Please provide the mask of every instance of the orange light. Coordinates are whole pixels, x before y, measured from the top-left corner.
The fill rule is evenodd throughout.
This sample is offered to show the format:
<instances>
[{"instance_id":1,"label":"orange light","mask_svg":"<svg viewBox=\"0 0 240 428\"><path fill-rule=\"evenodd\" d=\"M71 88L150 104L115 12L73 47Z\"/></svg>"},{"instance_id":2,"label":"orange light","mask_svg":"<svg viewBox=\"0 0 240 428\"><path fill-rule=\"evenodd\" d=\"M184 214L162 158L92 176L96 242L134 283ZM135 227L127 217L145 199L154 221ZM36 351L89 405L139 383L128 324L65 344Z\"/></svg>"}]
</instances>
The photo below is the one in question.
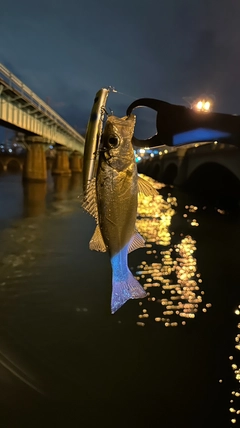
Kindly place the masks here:
<instances>
[{"instance_id":1,"label":"orange light","mask_svg":"<svg viewBox=\"0 0 240 428\"><path fill-rule=\"evenodd\" d=\"M208 101L204 103L204 110L209 111L210 107L210 102Z\"/></svg>"},{"instance_id":2,"label":"orange light","mask_svg":"<svg viewBox=\"0 0 240 428\"><path fill-rule=\"evenodd\" d=\"M202 99L203 100L196 101L193 107L199 111L203 111L207 112L210 111L211 107L211 102L210 100Z\"/></svg>"}]
</instances>

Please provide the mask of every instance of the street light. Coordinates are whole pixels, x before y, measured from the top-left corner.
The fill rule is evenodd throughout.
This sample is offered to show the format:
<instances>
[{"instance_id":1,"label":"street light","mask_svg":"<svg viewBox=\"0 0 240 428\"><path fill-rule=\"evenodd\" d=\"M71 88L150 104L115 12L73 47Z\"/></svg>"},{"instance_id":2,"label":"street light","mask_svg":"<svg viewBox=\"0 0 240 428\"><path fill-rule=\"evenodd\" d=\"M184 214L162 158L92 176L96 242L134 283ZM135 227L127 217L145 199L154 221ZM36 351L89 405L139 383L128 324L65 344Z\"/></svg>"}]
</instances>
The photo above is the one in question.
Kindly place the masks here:
<instances>
[{"instance_id":1,"label":"street light","mask_svg":"<svg viewBox=\"0 0 240 428\"><path fill-rule=\"evenodd\" d=\"M209 110L211 106L211 105L210 101L206 101L204 105L204 107L205 111L209 111Z\"/></svg>"},{"instance_id":2,"label":"street light","mask_svg":"<svg viewBox=\"0 0 240 428\"><path fill-rule=\"evenodd\" d=\"M199 100L193 104L193 108L194 108L198 111L202 111L209 112L211 108L212 104L210 100L202 99L204 100Z\"/></svg>"}]
</instances>

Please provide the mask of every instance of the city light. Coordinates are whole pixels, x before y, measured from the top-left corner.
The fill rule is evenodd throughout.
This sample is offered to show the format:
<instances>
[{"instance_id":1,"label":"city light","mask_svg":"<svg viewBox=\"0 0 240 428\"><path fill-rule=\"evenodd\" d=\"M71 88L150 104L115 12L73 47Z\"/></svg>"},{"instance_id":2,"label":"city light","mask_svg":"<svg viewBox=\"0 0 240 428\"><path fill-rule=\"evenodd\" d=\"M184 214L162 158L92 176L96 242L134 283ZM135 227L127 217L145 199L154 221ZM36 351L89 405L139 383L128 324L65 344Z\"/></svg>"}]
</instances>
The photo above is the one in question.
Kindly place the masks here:
<instances>
[{"instance_id":1,"label":"city light","mask_svg":"<svg viewBox=\"0 0 240 428\"><path fill-rule=\"evenodd\" d=\"M151 149L149 148L143 148L137 149L137 147L134 151L135 157L135 159L137 163L146 161L147 160L155 158L155 156L159 156L160 157L163 155L165 155L172 151L172 150L168 148L169 149L160 150L156 148Z\"/></svg>"}]
</instances>

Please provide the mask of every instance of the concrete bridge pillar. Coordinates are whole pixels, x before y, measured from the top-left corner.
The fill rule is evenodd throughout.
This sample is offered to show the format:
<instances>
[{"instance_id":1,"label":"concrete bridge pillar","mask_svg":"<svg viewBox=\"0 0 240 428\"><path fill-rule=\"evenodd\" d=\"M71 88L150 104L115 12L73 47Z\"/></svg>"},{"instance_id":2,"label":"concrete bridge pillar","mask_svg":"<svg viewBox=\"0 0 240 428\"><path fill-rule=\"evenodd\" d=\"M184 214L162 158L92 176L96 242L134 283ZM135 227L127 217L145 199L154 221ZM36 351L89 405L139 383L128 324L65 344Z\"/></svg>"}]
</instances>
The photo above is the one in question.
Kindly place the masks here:
<instances>
[{"instance_id":1,"label":"concrete bridge pillar","mask_svg":"<svg viewBox=\"0 0 240 428\"><path fill-rule=\"evenodd\" d=\"M174 185L179 186L181 186L186 181L188 172L188 164L187 147L182 147L177 150L178 166L178 173L176 178L174 181Z\"/></svg>"},{"instance_id":2,"label":"concrete bridge pillar","mask_svg":"<svg viewBox=\"0 0 240 428\"><path fill-rule=\"evenodd\" d=\"M70 159L70 166L71 170L73 173L78 172L82 172L83 157L82 156L79 152L75 151L74 151L71 156Z\"/></svg>"},{"instance_id":3,"label":"concrete bridge pillar","mask_svg":"<svg viewBox=\"0 0 240 428\"><path fill-rule=\"evenodd\" d=\"M71 177L68 175L60 174L56 174L54 178L54 182L55 198L59 200L64 200L69 189L69 185Z\"/></svg>"},{"instance_id":4,"label":"concrete bridge pillar","mask_svg":"<svg viewBox=\"0 0 240 428\"><path fill-rule=\"evenodd\" d=\"M46 158L47 166L47 170L53 171L52 170L54 163L54 159L49 157Z\"/></svg>"},{"instance_id":5,"label":"concrete bridge pillar","mask_svg":"<svg viewBox=\"0 0 240 428\"><path fill-rule=\"evenodd\" d=\"M3 167L3 172L6 172L7 170L7 166L4 162Z\"/></svg>"},{"instance_id":6,"label":"concrete bridge pillar","mask_svg":"<svg viewBox=\"0 0 240 428\"><path fill-rule=\"evenodd\" d=\"M66 176L70 176L71 175L71 171L69 165L69 156L70 150L65 147L58 147L55 159L55 162L53 167L52 174L57 174Z\"/></svg>"},{"instance_id":7,"label":"concrete bridge pillar","mask_svg":"<svg viewBox=\"0 0 240 428\"><path fill-rule=\"evenodd\" d=\"M26 215L30 217L35 217L44 214L46 207L47 182L25 182L24 185L24 207Z\"/></svg>"},{"instance_id":8,"label":"concrete bridge pillar","mask_svg":"<svg viewBox=\"0 0 240 428\"><path fill-rule=\"evenodd\" d=\"M81 191L82 187L82 174L77 173L73 173L71 177L70 186L70 190L73 191Z\"/></svg>"},{"instance_id":9,"label":"concrete bridge pillar","mask_svg":"<svg viewBox=\"0 0 240 428\"><path fill-rule=\"evenodd\" d=\"M47 144L43 138L39 136L30 136L26 138L26 142L28 147L26 158L23 171L23 179L30 181L43 181L43 182L47 180L47 173L46 162L45 151L47 147Z\"/></svg>"}]
</instances>

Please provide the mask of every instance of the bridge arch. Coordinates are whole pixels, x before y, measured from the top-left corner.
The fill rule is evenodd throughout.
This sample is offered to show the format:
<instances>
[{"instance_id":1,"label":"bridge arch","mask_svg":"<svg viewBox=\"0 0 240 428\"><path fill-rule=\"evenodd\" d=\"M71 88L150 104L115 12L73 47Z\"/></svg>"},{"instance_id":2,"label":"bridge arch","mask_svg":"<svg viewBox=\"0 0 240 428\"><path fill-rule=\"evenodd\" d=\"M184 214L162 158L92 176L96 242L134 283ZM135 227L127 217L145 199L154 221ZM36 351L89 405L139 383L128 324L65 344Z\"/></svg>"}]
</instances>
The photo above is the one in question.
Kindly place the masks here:
<instances>
[{"instance_id":1,"label":"bridge arch","mask_svg":"<svg viewBox=\"0 0 240 428\"><path fill-rule=\"evenodd\" d=\"M153 179L158 180L160 178L160 174L161 168L159 163L157 162L153 165L151 173L152 178L155 178Z\"/></svg>"},{"instance_id":2,"label":"bridge arch","mask_svg":"<svg viewBox=\"0 0 240 428\"><path fill-rule=\"evenodd\" d=\"M162 177L162 181L167 184L173 184L175 179L176 179L178 172L178 166L174 163L172 162L168 164L163 173Z\"/></svg>"},{"instance_id":3,"label":"bridge arch","mask_svg":"<svg viewBox=\"0 0 240 428\"><path fill-rule=\"evenodd\" d=\"M148 160L146 163L145 168L144 174L146 174L148 176L152 177L153 166L152 165L151 161Z\"/></svg>"},{"instance_id":4,"label":"bridge arch","mask_svg":"<svg viewBox=\"0 0 240 428\"><path fill-rule=\"evenodd\" d=\"M233 175L237 177L240 181L240 158L239 154L240 154L239 150L231 150L219 150L215 152L211 151L206 153L201 156L190 156L188 162L187 174L189 178L193 172L199 167L203 165L211 163L214 164L218 164L219 166L224 168L223 171L226 169L233 173Z\"/></svg>"},{"instance_id":5,"label":"bridge arch","mask_svg":"<svg viewBox=\"0 0 240 428\"><path fill-rule=\"evenodd\" d=\"M236 198L240 200L240 181L238 177L226 167L216 162L206 162L194 169L188 178L186 185L187 188L196 190L203 194L209 195L216 193L223 195L230 198L232 197Z\"/></svg>"},{"instance_id":6,"label":"bridge arch","mask_svg":"<svg viewBox=\"0 0 240 428\"><path fill-rule=\"evenodd\" d=\"M18 172L22 170L22 163L16 158L12 158L8 159L6 163L7 169L9 171L14 172Z\"/></svg>"}]
</instances>

